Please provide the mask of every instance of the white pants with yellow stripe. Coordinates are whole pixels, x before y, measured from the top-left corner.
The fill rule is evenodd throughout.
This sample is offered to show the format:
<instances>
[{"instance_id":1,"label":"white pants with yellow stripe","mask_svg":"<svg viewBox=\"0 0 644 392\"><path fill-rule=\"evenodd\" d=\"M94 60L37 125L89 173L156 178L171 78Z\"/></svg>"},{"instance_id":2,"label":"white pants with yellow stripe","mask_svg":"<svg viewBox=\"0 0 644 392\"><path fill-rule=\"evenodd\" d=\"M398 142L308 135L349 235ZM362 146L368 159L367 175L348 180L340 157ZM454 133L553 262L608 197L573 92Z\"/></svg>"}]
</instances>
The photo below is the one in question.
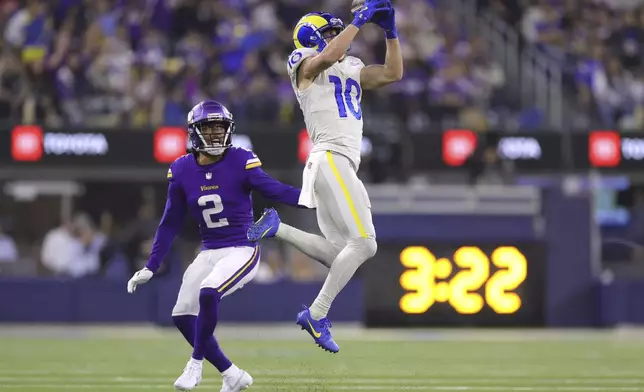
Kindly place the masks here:
<instances>
[{"instance_id":1,"label":"white pants with yellow stripe","mask_svg":"<svg viewBox=\"0 0 644 392\"><path fill-rule=\"evenodd\" d=\"M255 277L259 265L260 253L259 245L255 247L231 247L202 251L185 271L175 306L172 312L172 316L189 315L197 315L199 311L199 296L201 288L214 288L220 293L222 298L240 289Z\"/></svg>"},{"instance_id":2,"label":"white pants with yellow stripe","mask_svg":"<svg viewBox=\"0 0 644 392\"><path fill-rule=\"evenodd\" d=\"M319 227L326 239L336 247L343 248L350 239L357 238L370 238L375 239L376 234L372 218L370 201L364 185L357 175L356 170L350 160L343 155L328 151L310 153L304 170L302 192L300 199L300 204L313 208L317 208L317 217Z\"/></svg>"}]
</instances>

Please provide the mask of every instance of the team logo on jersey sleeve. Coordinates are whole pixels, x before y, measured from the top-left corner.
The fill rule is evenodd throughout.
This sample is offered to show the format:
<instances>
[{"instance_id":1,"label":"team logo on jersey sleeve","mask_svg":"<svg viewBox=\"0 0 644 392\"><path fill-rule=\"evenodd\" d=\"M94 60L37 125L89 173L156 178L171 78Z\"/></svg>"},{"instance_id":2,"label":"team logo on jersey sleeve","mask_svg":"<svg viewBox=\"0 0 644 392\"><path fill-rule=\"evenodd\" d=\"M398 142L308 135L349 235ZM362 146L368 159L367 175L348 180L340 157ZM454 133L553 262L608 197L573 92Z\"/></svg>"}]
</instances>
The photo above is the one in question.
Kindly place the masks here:
<instances>
[{"instance_id":1,"label":"team logo on jersey sleeve","mask_svg":"<svg viewBox=\"0 0 644 392\"><path fill-rule=\"evenodd\" d=\"M361 65L361 61L359 59L353 58L349 58L349 64L352 66L356 66L356 67Z\"/></svg>"}]
</instances>

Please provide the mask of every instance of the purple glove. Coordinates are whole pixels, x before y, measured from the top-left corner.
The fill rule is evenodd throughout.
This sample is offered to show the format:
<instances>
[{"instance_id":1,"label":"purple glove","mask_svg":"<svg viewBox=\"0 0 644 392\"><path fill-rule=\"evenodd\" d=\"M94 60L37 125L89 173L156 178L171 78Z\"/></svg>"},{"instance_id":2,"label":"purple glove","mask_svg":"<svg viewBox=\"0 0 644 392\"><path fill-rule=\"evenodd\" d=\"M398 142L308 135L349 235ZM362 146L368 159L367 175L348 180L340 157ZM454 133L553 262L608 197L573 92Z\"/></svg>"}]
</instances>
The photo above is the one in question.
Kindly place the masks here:
<instances>
[{"instance_id":1,"label":"purple glove","mask_svg":"<svg viewBox=\"0 0 644 392\"><path fill-rule=\"evenodd\" d=\"M372 23L376 24L384 30L386 35L386 39L393 39L398 38L397 28L395 22L395 10L396 9L392 8L388 11L380 11L375 14L372 18Z\"/></svg>"}]
</instances>

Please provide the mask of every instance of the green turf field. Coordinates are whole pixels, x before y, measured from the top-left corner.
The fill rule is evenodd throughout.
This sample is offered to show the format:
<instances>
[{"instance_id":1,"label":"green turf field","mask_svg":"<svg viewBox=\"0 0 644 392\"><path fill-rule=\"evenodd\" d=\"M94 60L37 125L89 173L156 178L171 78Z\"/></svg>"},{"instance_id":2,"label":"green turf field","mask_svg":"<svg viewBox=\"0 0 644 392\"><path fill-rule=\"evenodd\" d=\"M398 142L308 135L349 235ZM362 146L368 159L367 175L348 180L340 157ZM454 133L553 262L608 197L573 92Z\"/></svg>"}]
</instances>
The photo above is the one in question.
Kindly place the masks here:
<instances>
[{"instance_id":1,"label":"green turf field","mask_svg":"<svg viewBox=\"0 0 644 392\"><path fill-rule=\"evenodd\" d=\"M256 381L249 391L568 391L644 391L644 333L637 331L588 332L443 330L431 331L368 331L352 328L334 328L342 351L334 356L322 351L294 326L264 326L260 327L229 327L218 330L224 349L237 364L250 372ZM181 372L191 351L174 330L132 327L88 328L13 328L1 327L0 332L0 391L42 392L84 390L102 392L112 391L173 390L172 383ZM220 376L208 366L198 391L220 391Z\"/></svg>"}]
</instances>

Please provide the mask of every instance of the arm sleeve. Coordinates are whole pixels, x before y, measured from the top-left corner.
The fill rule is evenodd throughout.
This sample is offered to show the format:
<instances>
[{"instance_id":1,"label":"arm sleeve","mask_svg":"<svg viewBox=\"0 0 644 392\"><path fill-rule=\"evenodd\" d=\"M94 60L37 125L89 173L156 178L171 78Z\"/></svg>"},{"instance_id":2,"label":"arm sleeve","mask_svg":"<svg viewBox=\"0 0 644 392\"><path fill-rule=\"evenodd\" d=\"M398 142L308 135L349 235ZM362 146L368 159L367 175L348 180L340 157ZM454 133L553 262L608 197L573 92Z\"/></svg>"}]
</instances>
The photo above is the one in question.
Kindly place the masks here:
<instances>
[{"instance_id":1,"label":"arm sleeve","mask_svg":"<svg viewBox=\"0 0 644 392\"><path fill-rule=\"evenodd\" d=\"M187 205L184 193L179 183L172 176L171 169L168 174L169 183L165 209L162 217L156 232L150 256L146 267L151 271L156 272L160 266L170 249L174 240L182 225L187 209Z\"/></svg>"}]
</instances>

